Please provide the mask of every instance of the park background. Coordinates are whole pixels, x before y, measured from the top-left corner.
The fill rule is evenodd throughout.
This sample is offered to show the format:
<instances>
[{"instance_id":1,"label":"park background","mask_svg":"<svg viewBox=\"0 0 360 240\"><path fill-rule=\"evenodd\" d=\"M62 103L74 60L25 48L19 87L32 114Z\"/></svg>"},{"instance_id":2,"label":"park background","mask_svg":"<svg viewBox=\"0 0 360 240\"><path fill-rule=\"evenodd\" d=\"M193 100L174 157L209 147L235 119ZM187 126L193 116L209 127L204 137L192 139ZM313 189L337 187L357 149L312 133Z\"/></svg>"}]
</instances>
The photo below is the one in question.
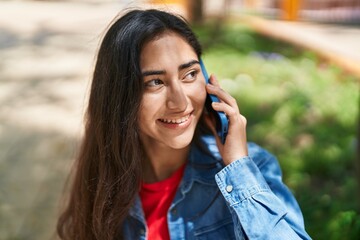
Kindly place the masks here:
<instances>
[{"instance_id":1,"label":"park background","mask_svg":"<svg viewBox=\"0 0 360 240\"><path fill-rule=\"evenodd\" d=\"M359 139L360 25L360 0L337 1L333 0L272 0L134 1L109 0L25 1L0 1L0 239L54 239L56 218L59 214L65 183L78 148L82 133L83 116L97 47L109 22L122 10L134 7L158 7L183 14L189 20L204 46L204 58L208 71L217 75L223 87L237 99L242 113L248 118L248 138L268 149L277 156L283 169L284 181L292 190L302 209L307 230L314 239L360 239Z\"/></svg>"}]
</instances>

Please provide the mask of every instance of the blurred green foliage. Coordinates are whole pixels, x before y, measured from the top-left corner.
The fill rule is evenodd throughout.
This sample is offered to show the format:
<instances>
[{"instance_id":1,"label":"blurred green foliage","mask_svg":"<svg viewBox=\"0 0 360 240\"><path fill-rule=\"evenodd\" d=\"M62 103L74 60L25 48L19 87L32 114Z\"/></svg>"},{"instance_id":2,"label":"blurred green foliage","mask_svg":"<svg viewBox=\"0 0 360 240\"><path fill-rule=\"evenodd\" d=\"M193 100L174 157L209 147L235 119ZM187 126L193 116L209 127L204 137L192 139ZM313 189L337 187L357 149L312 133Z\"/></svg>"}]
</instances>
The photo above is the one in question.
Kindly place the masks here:
<instances>
[{"instance_id":1,"label":"blurred green foliage","mask_svg":"<svg viewBox=\"0 0 360 240\"><path fill-rule=\"evenodd\" d=\"M356 177L356 139L359 104L359 79L345 73L340 69L321 60L315 53L303 50L282 42L267 38L256 33L240 24L224 25L210 23L202 26L193 26L204 48L203 58L209 73L215 73L222 86L236 98L241 112L248 120L248 139L261 145L277 156L283 169L284 181L293 191L303 211L307 231L315 239L359 239L360 233L359 195Z\"/></svg>"}]
</instances>

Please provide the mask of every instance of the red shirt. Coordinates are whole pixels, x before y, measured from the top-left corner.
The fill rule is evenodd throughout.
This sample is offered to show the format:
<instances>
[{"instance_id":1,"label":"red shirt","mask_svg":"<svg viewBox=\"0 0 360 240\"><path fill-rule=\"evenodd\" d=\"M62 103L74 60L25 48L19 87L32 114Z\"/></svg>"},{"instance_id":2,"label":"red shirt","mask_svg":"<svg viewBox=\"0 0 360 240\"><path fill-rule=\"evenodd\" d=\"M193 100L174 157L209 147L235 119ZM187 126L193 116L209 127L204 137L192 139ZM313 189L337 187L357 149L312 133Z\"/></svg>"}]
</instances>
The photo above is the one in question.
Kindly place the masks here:
<instances>
[{"instance_id":1,"label":"red shirt","mask_svg":"<svg viewBox=\"0 0 360 240\"><path fill-rule=\"evenodd\" d=\"M167 213L172 201L175 196L176 191L182 177L184 171L185 165L181 167L168 178L162 181L153 183L142 183L140 194L142 205L144 211L148 229L147 239L156 239L169 240L170 238L168 229L167 218Z\"/></svg>"}]
</instances>

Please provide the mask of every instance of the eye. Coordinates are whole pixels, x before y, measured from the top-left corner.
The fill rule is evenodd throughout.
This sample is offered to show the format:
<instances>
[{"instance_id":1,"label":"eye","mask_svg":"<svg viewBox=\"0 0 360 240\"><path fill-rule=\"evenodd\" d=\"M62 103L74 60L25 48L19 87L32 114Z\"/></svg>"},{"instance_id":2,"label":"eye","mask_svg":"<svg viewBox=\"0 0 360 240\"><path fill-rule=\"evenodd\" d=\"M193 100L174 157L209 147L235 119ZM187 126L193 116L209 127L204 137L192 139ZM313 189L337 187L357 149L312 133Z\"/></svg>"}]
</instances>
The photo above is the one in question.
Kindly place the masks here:
<instances>
[{"instance_id":1,"label":"eye","mask_svg":"<svg viewBox=\"0 0 360 240\"><path fill-rule=\"evenodd\" d=\"M198 70L194 70L190 72L186 75L185 76L184 80L185 78L185 80L190 82L195 80L199 71Z\"/></svg>"},{"instance_id":2,"label":"eye","mask_svg":"<svg viewBox=\"0 0 360 240\"><path fill-rule=\"evenodd\" d=\"M145 84L146 87L158 87L164 84L164 82L162 80L158 79L151 79L153 80L146 81Z\"/></svg>"}]
</instances>

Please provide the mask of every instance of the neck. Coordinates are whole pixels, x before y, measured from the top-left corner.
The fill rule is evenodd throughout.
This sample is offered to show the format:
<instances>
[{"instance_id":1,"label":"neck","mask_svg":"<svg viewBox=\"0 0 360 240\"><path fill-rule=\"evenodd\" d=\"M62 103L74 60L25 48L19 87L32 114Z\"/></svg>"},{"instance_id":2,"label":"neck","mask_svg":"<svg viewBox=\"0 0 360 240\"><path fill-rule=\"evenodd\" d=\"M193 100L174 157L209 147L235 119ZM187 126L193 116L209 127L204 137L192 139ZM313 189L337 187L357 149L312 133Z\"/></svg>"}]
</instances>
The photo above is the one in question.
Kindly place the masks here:
<instances>
[{"instance_id":1,"label":"neck","mask_svg":"<svg viewBox=\"0 0 360 240\"><path fill-rule=\"evenodd\" d=\"M147 183L151 183L161 181L169 177L177 170L187 161L190 148L190 145L182 149L173 149L166 146L149 146L145 143L145 150L147 157L147 159L143 161L143 180Z\"/></svg>"}]
</instances>

